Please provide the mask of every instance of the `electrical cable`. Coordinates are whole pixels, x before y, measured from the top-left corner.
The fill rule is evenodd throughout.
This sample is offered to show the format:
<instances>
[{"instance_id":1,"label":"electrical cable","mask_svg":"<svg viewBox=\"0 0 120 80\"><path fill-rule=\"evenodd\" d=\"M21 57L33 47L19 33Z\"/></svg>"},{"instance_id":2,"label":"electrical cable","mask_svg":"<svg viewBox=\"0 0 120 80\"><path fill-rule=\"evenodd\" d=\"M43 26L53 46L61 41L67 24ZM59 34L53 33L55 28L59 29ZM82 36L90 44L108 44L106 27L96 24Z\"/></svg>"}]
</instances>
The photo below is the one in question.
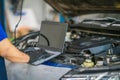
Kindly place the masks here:
<instances>
[{"instance_id":1,"label":"electrical cable","mask_svg":"<svg viewBox=\"0 0 120 80\"><path fill-rule=\"evenodd\" d=\"M22 18L22 15L23 3L24 0L19 0L21 1L20 10L20 18L18 22L15 26L14 33L14 45L16 45L16 38L16 34L17 28ZM39 35L43 37L44 37L47 42L48 46L50 46L50 43L48 39L45 35L41 34ZM29 35L29 39L31 35L32 38L34 36L34 35L38 35L39 32L35 32L35 34L34 32L32 37L32 34ZM25 35L22 39L22 41L26 39L27 39L27 37L25 38ZM21 43L21 40L17 40L18 41L20 41ZM17 44L18 43L20 42L17 42ZM24 37L25 39L23 39Z\"/></svg>"},{"instance_id":2,"label":"electrical cable","mask_svg":"<svg viewBox=\"0 0 120 80\"><path fill-rule=\"evenodd\" d=\"M42 34L40 34L41 37L42 35L43 39L44 37L47 42L48 46L50 46L50 42L46 36Z\"/></svg>"},{"instance_id":3,"label":"electrical cable","mask_svg":"<svg viewBox=\"0 0 120 80\"><path fill-rule=\"evenodd\" d=\"M46 36L42 34L41 35L39 31L36 32L33 32L21 37L16 39L16 43L15 41L12 42L16 47L20 45L19 44L23 42L24 41L25 41L36 38L37 36L41 36L47 41L47 45L50 46L50 42Z\"/></svg>"},{"instance_id":4,"label":"electrical cable","mask_svg":"<svg viewBox=\"0 0 120 80\"><path fill-rule=\"evenodd\" d=\"M22 12L23 4L23 0L19 0L21 1L20 12L20 17L18 22L15 26L14 32L14 36L15 40L14 38L15 41L15 45L16 43L16 31L19 24L22 18Z\"/></svg>"}]
</instances>

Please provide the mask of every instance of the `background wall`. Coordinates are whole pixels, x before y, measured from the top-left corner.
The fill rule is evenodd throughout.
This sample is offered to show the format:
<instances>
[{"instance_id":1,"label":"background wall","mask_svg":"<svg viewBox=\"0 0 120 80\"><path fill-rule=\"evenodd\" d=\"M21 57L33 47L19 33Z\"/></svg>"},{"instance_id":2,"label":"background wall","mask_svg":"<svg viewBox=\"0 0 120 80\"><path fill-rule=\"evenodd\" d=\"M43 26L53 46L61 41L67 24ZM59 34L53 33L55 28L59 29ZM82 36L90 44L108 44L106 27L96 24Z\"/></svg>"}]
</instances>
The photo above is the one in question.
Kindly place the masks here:
<instances>
[{"instance_id":1,"label":"background wall","mask_svg":"<svg viewBox=\"0 0 120 80\"><path fill-rule=\"evenodd\" d=\"M53 18L51 17L55 15L51 13L51 10L53 10L48 4L43 1L45 0L24 0L24 4L23 8L30 8L34 11L35 15L37 18L38 22L41 22L43 20L52 20Z\"/></svg>"}]
</instances>

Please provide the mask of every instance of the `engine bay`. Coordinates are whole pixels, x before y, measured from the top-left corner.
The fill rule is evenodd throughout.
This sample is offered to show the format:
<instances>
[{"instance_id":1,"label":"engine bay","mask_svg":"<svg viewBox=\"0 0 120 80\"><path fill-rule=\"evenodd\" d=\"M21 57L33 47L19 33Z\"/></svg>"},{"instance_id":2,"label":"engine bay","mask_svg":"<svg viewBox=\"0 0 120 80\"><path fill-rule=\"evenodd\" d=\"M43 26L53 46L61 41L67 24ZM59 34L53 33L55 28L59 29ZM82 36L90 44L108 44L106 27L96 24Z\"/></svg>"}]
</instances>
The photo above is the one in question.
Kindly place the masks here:
<instances>
[{"instance_id":1,"label":"engine bay","mask_svg":"<svg viewBox=\"0 0 120 80\"><path fill-rule=\"evenodd\" d=\"M74 37L74 40L70 42L66 42L65 47L66 45L65 49L65 53L54 59L53 60L53 61L62 63L67 64L78 66L85 67L90 67L103 66L119 63L120 60L120 56L119 52L120 54L119 48L120 50L120 43L118 39L111 38L107 37L99 36L100 37L96 36L83 36L85 37L81 37L81 38L76 40ZM71 37L75 36L75 35L71 34ZM79 36L79 37L81 36L76 34L76 36Z\"/></svg>"},{"instance_id":2,"label":"engine bay","mask_svg":"<svg viewBox=\"0 0 120 80\"><path fill-rule=\"evenodd\" d=\"M68 41L69 42L66 42L65 54L62 55L52 60L60 63L67 64L77 66L77 68L73 69L67 73L62 76L60 80L119 80L120 78L120 49L120 43L119 34L117 35L113 35L109 34L109 29L111 33L112 32L112 34L114 34L118 33L110 30L114 30L112 28L110 29L108 25L104 25L108 23L109 21L104 23L104 24L101 23L101 20L104 20L103 19L99 19L95 20L85 20L85 28L86 27L90 27L88 26L86 26L86 23L91 25L92 23L92 27L95 29L84 28L81 29L81 24L78 24L77 23L77 28L74 24L74 27L72 25L72 28L74 28L76 29L71 29L70 34ZM100 33L102 32L103 24L104 26L104 27L109 28L106 30L105 28L104 31L106 33ZM99 30L97 29L98 27L99 24ZM119 31L119 25L118 27L118 31ZM82 22L82 27L83 27L83 23ZM116 27L110 26L114 28ZM100 20L100 22L98 21ZM110 22L109 24L111 24ZM79 25L79 28L78 26Z\"/></svg>"}]
</instances>

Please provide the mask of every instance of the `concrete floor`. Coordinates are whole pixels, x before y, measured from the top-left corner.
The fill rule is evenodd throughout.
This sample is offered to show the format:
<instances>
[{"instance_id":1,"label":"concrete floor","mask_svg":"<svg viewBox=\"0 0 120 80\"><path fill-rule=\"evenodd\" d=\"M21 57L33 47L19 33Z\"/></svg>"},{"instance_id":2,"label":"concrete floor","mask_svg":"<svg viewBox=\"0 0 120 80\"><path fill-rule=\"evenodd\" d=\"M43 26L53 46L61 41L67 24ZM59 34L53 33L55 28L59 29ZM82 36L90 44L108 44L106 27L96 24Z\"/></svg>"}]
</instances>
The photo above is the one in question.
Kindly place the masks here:
<instances>
[{"instance_id":1,"label":"concrete floor","mask_svg":"<svg viewBox=\"0 0 120 80\"><path fill-rule=\"evenodd\" d=\"M60 77L64 75L62 74L64 74L70 70L69 68L65 68L55 67L45 65L33 66L27 64L19 63L20 64L16 63L12 63L8 61L6 61L6 65L8 77L8 80L59 80Z\"/></svg>"}]
</instances>

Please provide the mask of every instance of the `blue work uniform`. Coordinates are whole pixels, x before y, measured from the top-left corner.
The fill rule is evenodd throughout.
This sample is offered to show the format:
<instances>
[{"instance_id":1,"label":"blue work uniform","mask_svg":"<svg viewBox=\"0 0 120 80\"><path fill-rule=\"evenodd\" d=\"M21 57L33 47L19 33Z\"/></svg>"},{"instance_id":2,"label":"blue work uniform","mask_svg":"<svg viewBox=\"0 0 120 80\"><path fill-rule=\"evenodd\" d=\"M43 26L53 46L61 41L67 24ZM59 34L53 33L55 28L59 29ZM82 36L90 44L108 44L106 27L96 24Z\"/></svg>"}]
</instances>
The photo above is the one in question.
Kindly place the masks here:
<instances>
[{"instance_id":1,"label":"blue work uniform","mask_svg":"<svg viewBox=\"0 0 120 80\"><path fill-rule=\"evenodd\" d=\"M7 76L6 71L4 59L0 56L0 80L7 80ZM7 38L7 36L3 29L1 23L0 25L0 41L5 40L3 39ZM4 45L4 44L3 43L3 45Z\"/></svg>"}]
</instances>

